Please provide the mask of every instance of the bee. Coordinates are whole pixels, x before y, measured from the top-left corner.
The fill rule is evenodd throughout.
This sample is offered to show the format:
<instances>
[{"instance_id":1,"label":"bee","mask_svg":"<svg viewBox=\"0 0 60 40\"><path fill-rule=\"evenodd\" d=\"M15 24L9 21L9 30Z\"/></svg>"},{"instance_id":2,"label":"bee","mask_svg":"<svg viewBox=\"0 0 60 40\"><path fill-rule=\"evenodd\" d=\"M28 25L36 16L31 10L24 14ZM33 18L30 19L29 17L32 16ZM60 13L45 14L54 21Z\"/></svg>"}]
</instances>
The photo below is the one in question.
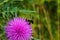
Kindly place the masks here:
<instances>
[{"instance_id":1,"label":"bee","mask_svg":"<svg viewBox=\"0 0 60 40\"><path fill-rule=\"evenodd\" d=\"M33 24L33 20L30 20L26 19L27 22L28 20L29 24Z\"/></svg>"}]
</instances>

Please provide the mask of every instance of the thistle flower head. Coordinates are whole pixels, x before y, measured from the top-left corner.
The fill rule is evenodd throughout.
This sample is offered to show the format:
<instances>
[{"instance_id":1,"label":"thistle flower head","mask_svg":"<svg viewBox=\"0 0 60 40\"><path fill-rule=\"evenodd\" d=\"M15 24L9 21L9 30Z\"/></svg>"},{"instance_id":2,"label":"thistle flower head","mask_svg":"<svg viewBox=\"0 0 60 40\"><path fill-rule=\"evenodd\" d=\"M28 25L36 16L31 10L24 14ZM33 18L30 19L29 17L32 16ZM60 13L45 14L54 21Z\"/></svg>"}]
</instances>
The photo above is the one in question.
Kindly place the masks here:
<instances>
[{"instance_id":1,"label":"thistle flower head","mask_svg":"<svg viewBox=\"0 0 60 40\"><path fill-rule=\"evenodd\" d=\"M8 40L30 40L32 33L31 25L29 25L27 21L23 18L15 18L11 20L10 20L5 27L6 37L7 35Z\"/></svg>"}]
</instances>

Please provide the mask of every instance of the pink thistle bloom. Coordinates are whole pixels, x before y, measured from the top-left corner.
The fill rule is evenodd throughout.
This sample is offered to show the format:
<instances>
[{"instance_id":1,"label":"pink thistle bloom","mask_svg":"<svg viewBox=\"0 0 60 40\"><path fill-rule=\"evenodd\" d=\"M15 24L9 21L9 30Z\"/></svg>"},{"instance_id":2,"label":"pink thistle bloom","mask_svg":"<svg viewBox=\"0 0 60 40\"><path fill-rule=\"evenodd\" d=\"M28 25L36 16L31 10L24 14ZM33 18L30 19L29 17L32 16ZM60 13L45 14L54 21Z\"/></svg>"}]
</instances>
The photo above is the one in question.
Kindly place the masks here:
<instances>
[{"instance_id":1,"label":"pink thistle bloom","mask_svg":"<svg viewBox=\"0 0 60 40\"><path fill-rule=\"evenodd\" d=\"M31 26L28 21L27 21L23 18L15 18L11 20L10 20L5 28L6 35L8 39L9 40L30 40L32 35L32 31Z\"/></svg>"}]
</instances>

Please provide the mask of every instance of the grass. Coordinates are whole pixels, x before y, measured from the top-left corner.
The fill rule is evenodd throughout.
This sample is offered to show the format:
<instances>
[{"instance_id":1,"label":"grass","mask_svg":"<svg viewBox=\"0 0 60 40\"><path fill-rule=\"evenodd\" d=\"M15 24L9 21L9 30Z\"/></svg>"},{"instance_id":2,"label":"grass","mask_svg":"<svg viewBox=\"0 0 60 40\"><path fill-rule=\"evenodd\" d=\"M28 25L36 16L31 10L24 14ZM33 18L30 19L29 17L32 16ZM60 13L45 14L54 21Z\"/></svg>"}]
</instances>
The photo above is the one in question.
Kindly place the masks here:
<instances>
[{"instance_id":1,"label":"grass","mask_svg":"<svg viewBox=\"0 0 60 40\"><path fill-rule=\"evenodd\" d=\"M32 23L31 21L32 25L33 32L32 36L32 40L60 40L60 14L59 10L60 12L59 6L60 2L58 1L57 3L57 0L52 0L54 1L50 0L49 1L47 0L40 0L42 1L36 0L25 0L19 1L9 0L5 0L1 2L0 3L0 40L7 40L4 30L5 25L6 25L9 20L15 17L20 17L25 18L29 20L32 20L34 22Z\"/></svg>"}]
</instances>

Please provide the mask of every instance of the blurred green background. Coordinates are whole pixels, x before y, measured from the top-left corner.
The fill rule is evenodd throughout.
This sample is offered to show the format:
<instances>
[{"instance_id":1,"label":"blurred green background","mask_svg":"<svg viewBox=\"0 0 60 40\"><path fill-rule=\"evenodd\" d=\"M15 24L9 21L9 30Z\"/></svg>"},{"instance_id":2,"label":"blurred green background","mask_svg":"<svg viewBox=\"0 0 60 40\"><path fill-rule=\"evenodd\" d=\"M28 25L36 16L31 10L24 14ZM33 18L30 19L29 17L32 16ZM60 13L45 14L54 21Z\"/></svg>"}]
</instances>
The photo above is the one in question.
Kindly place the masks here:
<instances>
[{"instance_id":1,"label":"blurred green background","mask_svg":"<svg viewBox=\"0 0 60 40\"><path fill-rule=\"evenodd\" d=\"M14 18L15 17L20 17L25 18L29 20L34 21L32 22L34 23L30 22L32 25L33 32L32 35L32 40L60 40L60 0L0 0L0 40L7 40L4 29L5 26L9 20Z\"/></svg>"}]
</instances>

